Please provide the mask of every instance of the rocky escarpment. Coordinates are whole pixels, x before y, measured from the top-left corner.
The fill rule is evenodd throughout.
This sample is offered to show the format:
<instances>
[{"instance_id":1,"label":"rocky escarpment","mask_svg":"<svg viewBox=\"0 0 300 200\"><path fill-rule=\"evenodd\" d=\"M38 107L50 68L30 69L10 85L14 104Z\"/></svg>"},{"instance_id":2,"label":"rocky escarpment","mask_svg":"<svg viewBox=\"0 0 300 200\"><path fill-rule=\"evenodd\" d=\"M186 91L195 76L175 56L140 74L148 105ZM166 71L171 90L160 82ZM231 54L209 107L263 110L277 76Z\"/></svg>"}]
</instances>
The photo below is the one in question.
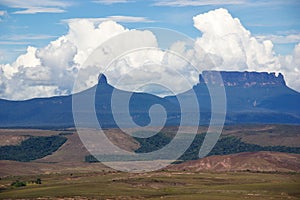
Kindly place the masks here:
<instances>
[{"instance_id":1,"label":"rocky escarpment","mask_svg":"<svg viewBox=\"0 0 300 200\"><path fill-rule=\"evenodd\" d=\"M199 81L200 83L213 84L223 85L229 87L245 87L243 88L262 86L286 86L286 84L283 76L280 72L277 76L275 73L261 72L229 72L223 71L219 72L215 71L204 71L200 76ZM220 78L220 74L222 78L221 80Z\"/></svg>"}]
</instances>

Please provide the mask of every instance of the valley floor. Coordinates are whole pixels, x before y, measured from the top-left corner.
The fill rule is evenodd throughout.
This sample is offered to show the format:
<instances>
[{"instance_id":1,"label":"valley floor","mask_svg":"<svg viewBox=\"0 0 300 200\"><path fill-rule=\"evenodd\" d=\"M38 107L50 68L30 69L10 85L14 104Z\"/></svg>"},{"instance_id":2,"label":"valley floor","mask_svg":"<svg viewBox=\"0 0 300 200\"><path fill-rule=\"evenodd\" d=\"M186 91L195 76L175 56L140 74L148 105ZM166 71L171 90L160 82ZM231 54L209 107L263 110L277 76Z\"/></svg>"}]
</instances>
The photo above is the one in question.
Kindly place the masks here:
<instances>
[{"instance_id":1,"label":"valley floor","mask_svg":"<svg viewBox=\"0 0 300 200\"><path fill-rule=\"evenodd\" d=\"M148 173L138 174L115 172L87 173L75 174L61 174L21 176L12 176L0 179L0 185L1 189L0 196L1 199L182 199L193 199L197 200L201 199L210 200L220 199L224 200L247 199L300 199L300 173L262 173L240 172L222 172L218 173L214 172L190 172L168 171L161 171ZM17 179L21 181L29 183L37 178L41 179L42 184L29 184L23 187L15 188L9 185Z\"/></svg>"},{"instance_id":2,"label":"valley floor","mask_svg":"<svg viewBox=\"0 0 300 200\"><path fill-rule=\"evenodd\" d=\"M243 152L234 154L209 156L203 159L190 161L171 166L161 171L145 173L129 173L117 172L105 166L100 162L96 163L84 162L85 156L89 155L74 129L52 131L48 130L16 129L0 129L0 146L19 145L30 137L60 136L67 138L66 142L58 149L45 157L28 162L22 162L10 160L0 160L0 199L116 199L120 200L131 199L176 199L183 200L196 199L212 200L269 199L300 199L300 154L264 151L254 152ZM222 137L233 136L239 138L244 142L251 144L266 146L278 145L299 148L300 131L299 126L275 125L249 125L245 126L228 126L223 129ZM128 150L137 150L141 144L115 129L108 129L108 135L112 141ZM27 184L19 188L11 185L15 182ZM199 127L199 134L206 131L206 127ZM169 127L165 133L173 132L174 127ZM36 180L41 180L41 184L36 184Z\"/></svg>"}]
</instances>

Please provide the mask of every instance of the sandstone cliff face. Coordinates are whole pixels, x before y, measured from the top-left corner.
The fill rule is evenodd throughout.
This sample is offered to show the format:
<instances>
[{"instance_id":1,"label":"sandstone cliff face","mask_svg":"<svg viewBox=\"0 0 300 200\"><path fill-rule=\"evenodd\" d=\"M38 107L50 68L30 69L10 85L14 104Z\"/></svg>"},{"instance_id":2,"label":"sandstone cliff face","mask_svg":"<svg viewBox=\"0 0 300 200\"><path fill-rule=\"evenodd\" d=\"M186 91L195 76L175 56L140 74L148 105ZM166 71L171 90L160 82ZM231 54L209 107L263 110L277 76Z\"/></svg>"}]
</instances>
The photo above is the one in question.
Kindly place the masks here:
<instances>
[{"instance_id":1,"label":"sandstone cliff face","mask_svg":"<svg viewBox=\"0 0 300 200\"><path fill-rule=\"evenodd\" d=\"M283 76L280 72L277 76L275 73L261 72L227 72L223 71L219 72L213 71L204 71L201 76L200 74L199 80L200 84L202 83L211 84L215 84L222 85L230 87L243 87L245 88L259 86L286 86L286 84ZM223 83L218 80L218 73L220 74L223 80Z\"/></svg>"}]
</instances>

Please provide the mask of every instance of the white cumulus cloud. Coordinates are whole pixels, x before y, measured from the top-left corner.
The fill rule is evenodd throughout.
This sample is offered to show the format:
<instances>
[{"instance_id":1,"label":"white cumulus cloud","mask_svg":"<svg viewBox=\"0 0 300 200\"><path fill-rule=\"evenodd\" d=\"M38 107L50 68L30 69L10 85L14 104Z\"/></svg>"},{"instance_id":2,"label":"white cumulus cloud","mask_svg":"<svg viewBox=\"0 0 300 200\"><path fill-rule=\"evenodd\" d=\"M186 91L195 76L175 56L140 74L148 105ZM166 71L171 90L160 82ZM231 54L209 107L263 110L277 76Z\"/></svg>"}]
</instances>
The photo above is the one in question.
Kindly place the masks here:
<instances>
[{"instance_id":1,"label":"white cumulus cloud","mask_svg":"<svg viewBox=\"0 0 300 200\"><path fill-rule=\"evenodd\" d=\"M69 32L48 44L46 47L39 49L29 46L26 53L20 56L11 64L4 64L0 65L1 77L1 87L0 94L1 98L10 99L27 99L35 97L45 97L57 95L65 95L71 93L75 77L78 71L86 59L96 47L109 38L122 32L127 31L123 26L111 21L104 22L95 27L93 23L86 20L78 20L80 21L69 23Z\"/></svg>"},{"instance_id":2,"label":"white cumulus cloud","mask_svg":"<svg viewBox=\"0 0 300 200\"><path fill-rule=\"evenodd\" d=\"M283 56L279 56L279 57L281 64L281 71L284 75L288 85L292 88L298 91L300 91L300 78L299 80L300 74L300 43L295 46L295 47L292 55Z\"/></svg>"},{"instance_id":3,"label":"white cumulus cloud","mask_svg":"<svg viewBox=\"0 0 300 200\"><path fill-rule=\"evenodd\" d=\"M218 70L241 70L264 71L278 71L280 64L273 51L273 45L271 41L265 40L261 42L257 41L255 37L251 36L251 33L243 27L239 19L232 17L226 9L218 9L194 17L194 26L203 33L201 38L197 38L196 42L204 51L222 58L222 63L216 66Z\"/></svg>"},{"instance_id":4,"label":"white cumulus cloud","mask_svg":"<svg viewBox=\"0 0 300 200\"><path fill-rule=\"evenodd\" d=\"M289 56L284 57L278 56L274 53L272 41L261 38L259 40L255 37L243 26L238 18L233 18L227 10L222 8L198 15L193 18L195 27L203 33L201 37L197 38L196 43L206 52L216 56L220 60L214 62L218 63L214 69L218 70L237 71L258 71L283 73L285 77L287 84L294 89L300 91L300 83L297 77L299 77L299 44L295 46L294 54Z\"/></svg>"},{"instance_id":5,"label":"white cumulus cloud","mask_svg":"<svg viewBox=\"0 0 300 200\"><path fill-rule=\"evenodd\" d=\"M145 81L158 83L168 87L176 93L186 90L198 81L199 71L206 70L262 71L273 72L280 72L284 74L287 84L294 89L300 91L299 71L300 67L300 44L296 45L293 55L281 56L274 54L272 41L254 37L242 24L239 19L235 18L225 9L218 9L193 17L194 25L202 34L191 45L196 48L189 48L186 41L174 41L169 47L170 52L159 49L160 45L156 35L151 30L130 30L113 21L103 21L88 19L75 19L67 21L69 28L68 33L58 38L42 48L28 47L26 53L18 57L15 62L8 64L0 64L0 98L21 100L37 97L45 97L57 95L66 95L72 93L74 81L78 79L78 72L82 72L83 78L75 92L86 89L97 83L98 73L104 71L108 78L108 82L124 90L151 91L151 87L142 85ZM198 70L193 69L186 60L197 66ZM112 61L115 56L119 56L117 60ZM138 50L144 47L149 47L145 50ZM103 44L102 48L96 48ZM110 68L106 68L110 63ZM183 58L177 55L183 55Z\"/></svg>"}]
</instances>

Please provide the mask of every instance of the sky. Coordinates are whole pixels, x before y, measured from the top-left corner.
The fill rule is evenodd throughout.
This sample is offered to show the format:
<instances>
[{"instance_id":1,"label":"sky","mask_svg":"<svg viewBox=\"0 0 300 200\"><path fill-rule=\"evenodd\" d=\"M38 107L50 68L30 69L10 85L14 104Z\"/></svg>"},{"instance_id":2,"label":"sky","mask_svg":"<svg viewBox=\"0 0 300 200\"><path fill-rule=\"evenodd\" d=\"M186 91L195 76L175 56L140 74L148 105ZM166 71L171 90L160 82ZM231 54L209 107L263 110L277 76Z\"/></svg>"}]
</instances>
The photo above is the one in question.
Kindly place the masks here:
<instances>
[{"instance_id":1,"label":"sky","mask_svg":"<svg viewBox=\"0 0 300 200\"><path fill-rule=\"evenodd\" d=\"M148 32L138 30L147 27L157 27L170 29L180 32L193 39L195 43L201 48L214 64L212 69L238 71L262 71L283 73L288 86L300 92L300 82L298 78L300 74L300 1L286 0L230 0L226 1L218 0L147 0L46 0L42 1L30 0L0 0L0 98L19 100L41 97L60 95L67 95L72 93L74 81L80 70L91 73L91 69L84 67L84 62L95 49L104 42L112 37L130 31L129 38L144 38L143 42L138 40L136 47L150 46L155 48L160 46L154 35ZM111 70L107 72L109 82L117 84L117 77L125 73L124 65L132 69L142 64L134 57L161 58L156 62L162 62L167 56L164 51L150 51L145 55L129 55L124 62L115 63ZM124 85L131 86L123 89L141 88L136 77L154 77L170 88L174 81L169 81L170 73L166 70L160 69L156 66L138 71L124 79ZM195 62L202 62L206 67L210 64L200 58L189 57L188 51L179 45L172 45L173 50L182 54ZM192 80L191 84L196 83L198 74L184 71L183 66L176 67L176 63L172 63L174 68L185 76ZM87 89L97 82L97 78L94 74L82 86L79 90ZM188 88L180 88L181 82L174 86L175 94ZM157 72L165 74L157 76Z\"/></svg>"}]
</instances>

